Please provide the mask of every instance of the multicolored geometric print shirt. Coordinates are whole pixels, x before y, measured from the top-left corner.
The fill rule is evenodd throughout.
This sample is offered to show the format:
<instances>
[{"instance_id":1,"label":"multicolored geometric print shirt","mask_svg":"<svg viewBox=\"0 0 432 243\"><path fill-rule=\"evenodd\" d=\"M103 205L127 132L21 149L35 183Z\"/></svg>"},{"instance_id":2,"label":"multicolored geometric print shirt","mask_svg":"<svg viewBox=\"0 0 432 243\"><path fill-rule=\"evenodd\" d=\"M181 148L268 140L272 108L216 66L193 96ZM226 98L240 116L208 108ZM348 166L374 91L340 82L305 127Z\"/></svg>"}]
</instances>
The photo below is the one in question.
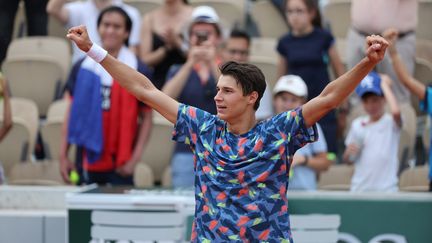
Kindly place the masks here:
<instances>
[{"instance_id":1,"label":"multicolored geometric print shirt","mask_svg":"<svg viewBox=\"0 0 432 243\"><path fill-rule=\"evenodd\" d=\"M237 135L230 133L227 128L227 124L216 116L191 106L180 104L173 135L174 140L189 144L194 154L195 188L195 217L191 238L191 242L292 242L288 212L286 191L288 186L288 176L291 159L295 151L307 143L316 141L318 133L315 126L307 129L304 123L301 108L283 113L261 122L245 134Z\"/></svg>"}]
</instances>

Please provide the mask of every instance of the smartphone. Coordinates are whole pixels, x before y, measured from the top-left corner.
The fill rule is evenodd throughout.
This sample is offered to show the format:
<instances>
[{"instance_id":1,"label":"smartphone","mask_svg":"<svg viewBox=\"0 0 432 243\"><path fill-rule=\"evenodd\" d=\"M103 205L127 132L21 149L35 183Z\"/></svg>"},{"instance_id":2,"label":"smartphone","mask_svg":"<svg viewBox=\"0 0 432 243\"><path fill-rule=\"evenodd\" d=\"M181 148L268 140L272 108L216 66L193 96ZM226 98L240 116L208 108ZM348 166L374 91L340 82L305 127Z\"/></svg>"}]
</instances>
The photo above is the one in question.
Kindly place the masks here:
<instances>
[{"instance_id":1,"label":"smartphone","mask_svg":"<svg viewBox=\"0 0 432 243\"><path fill-rule=\"evenodd\" d=\"M208 32L204 31L200 31L202 32L196 32L197 41L197 45L200 45L208 39Z\"/></svg>"}]
</instances>

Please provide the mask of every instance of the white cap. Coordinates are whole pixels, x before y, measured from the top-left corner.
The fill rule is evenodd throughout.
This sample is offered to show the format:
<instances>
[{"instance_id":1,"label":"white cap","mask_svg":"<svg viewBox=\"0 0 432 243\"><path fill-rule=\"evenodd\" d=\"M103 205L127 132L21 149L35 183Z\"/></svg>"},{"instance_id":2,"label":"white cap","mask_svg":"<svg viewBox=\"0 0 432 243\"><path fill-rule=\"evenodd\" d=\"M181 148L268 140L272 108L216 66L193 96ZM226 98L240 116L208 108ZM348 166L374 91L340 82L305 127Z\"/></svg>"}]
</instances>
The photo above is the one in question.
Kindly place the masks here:
<instances>
[{"instance_id":1,"label":"white cap","mask_svg":"<svg viewBox=\"0 0 432 243\"><path fill-rule=\"evenodd\" d=\"M307 87L305 83L301 77L296 75L287 75L280 77L275 86L273 90L273 94L276 94L280 92L288 92L293 94L297 96L307 98L308 92Z\"/></svg>"},{"instance_id":2,"label":"white cap","mask_svg":"<svg viewBox=\"0 0 432 243\"><path fill-rule=\"evenodd\" d=\"M208 6L199 6L195 8L192 13L192 23L202 22L207 23L215 23L213 24L219 23L219 17L216 12L212 7Z\"/></svg>"}]
</instances>

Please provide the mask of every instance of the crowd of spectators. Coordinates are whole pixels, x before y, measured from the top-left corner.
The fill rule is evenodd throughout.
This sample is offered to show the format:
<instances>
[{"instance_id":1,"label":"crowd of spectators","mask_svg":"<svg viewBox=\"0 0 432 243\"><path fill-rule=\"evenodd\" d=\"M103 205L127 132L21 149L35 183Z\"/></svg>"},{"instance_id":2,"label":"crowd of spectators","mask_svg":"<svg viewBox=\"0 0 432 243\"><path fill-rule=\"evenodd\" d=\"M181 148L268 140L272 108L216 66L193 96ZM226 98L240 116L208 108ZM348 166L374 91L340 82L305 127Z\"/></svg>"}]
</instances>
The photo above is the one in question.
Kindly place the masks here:
<instances>
[{"instance_id":1,"label":"crowd of spectators","mask_svg":"<svg viewBox=\"0 0 432 243\"><path fill-rule=\"evenodd\" d=\"M364 37L373 34L381 34L391 43L389 54L362 82L349 100L343 105L344 109L362 104L366 114L355 119L349 126L346 138L340 135L345 128L346 117L337 110L332 111L318 122L319 140L299 150L291 163L290 190L316 190L320 173L337 163L355 164L351 191L397 191L399 162L398 149L400 134L405 124L399 105L410 101L410 92L422 100L422 108L431 114L429 89L413 78L418 4L416 0L391 0L381 1L351 0L351 25L346 38L346 64L336 48L336 39L321 13L329 1L307 0L288 0L283 1L272 1L284 17L290 31L282 35L276 42L278 80L267 80L267 87L256 114L258 121L297 107L320 94L333 77L338 77L360 60L364 55ZM220 65L228 61L250 62L251 38L249 29L223 25L220 15L210 6L192 7L187 0L166 0L157 8L141 16L139 10L120 0L96 0L76 1L56 0L25 1L28 35L47 35L47 17L51 16L67 28L78 25L86 25L91 39L103 47L113 56L149 77L157 88L182 103L216 114L215 97ZM79 183L120 184L133 184L133 172L149 139L152 127L152 110L123 90L97 63L86 57L76 46L72 46L72 66L63 96L69 103L62 133L60 160L61 174L66 183L70 183L69 173L74 170L82 176ZM193 187L194 159L189 147L183 144L176 144L171 162L172 180L173 187ZM13 25L19 1L0 1L0 25L3 31L0 35L0 63L5 59L8 46L12 39ZM0 94L3 98L4 111L0 136L0 142L12 125L7 81L0 82ZM70 143L78 146L76 161L70 161L67 156ZM0 185L3 180L0 166Z\"/></svg>"}]
</instances>

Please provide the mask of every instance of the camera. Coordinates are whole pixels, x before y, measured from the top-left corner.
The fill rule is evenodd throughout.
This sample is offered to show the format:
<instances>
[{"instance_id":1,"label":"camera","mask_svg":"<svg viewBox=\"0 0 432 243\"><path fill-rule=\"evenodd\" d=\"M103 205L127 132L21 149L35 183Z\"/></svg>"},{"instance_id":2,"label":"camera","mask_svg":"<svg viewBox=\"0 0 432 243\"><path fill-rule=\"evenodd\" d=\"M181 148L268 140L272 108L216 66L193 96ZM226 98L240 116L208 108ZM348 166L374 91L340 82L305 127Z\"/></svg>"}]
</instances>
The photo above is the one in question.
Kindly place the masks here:
<instances>
[{"instance_id":1,"label":"camera","mask_svg":"<svg viewBox=\"0 0 432 243\"><path fill-rule=\"evenodd\" d=\"M195 34L197 38L197 45L200 45L208 39L208 32L206 31L199 31L201 32L196 32Z\"/></svg>"}]
</instances>

